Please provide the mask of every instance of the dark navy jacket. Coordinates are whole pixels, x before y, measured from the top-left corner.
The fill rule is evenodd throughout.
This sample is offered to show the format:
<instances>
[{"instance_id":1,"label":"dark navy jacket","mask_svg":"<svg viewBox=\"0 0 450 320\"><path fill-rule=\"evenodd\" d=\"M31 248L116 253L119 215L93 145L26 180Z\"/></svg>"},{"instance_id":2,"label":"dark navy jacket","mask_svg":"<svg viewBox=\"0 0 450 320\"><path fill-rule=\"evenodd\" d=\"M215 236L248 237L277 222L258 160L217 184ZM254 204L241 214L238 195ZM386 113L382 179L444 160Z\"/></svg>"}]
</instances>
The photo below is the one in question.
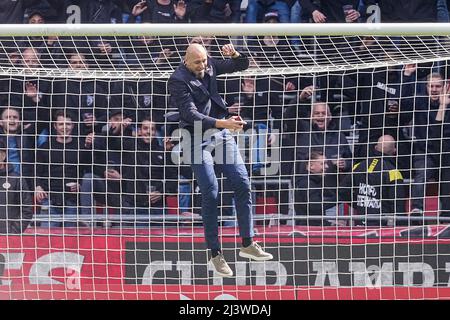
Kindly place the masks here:
<instances>
[{"instance_id":1,"label":"dark navy jacket","mask_svg":"<svg viewBox=\"0 0 450 320\"><path fill-rule=\"evenodd\" d=\"M216 76L221 74L237 72L247 69L249 65L249 61L247 57L242 54L237 58L233 59L216 60L208 57L208 69L205 73L204 79L197 79L185 66L182 62L168 80L168 88L172 99L171 103L178 108L180 115L180 127L193 131L194 121L202 121L202 131L215 128L216 119L220 119L225 118L228 114L226 104L218 92ZM211 108L208 113L208 105L211 100Z\"/></svg>"}]
</instances>

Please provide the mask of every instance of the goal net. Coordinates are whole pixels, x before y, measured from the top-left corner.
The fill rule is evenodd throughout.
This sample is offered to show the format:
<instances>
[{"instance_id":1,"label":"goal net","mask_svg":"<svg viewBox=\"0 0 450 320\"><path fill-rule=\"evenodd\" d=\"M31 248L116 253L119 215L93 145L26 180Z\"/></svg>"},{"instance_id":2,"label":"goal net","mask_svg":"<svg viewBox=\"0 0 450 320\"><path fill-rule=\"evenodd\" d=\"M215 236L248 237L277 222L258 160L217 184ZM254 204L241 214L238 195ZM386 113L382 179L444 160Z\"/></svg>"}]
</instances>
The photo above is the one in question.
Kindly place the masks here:
<instances>
[{"instance_id":1,"label":"goal net","mask_svg":"<svg viewBox=\"0 0 450 320\"><path fill-rule=\"evenodd\" d=\"M376 299L448 299L450 218L450 97L448 60L450 56L450 25L424 24L419 28L411 24L341 25L202 25L83 25L0 26L0 299ZM203 232L200 190L186 158L186 136L179 128L179 113L167 89L167 80L182 61L188 46L193 43L203 44L212 59L226 59L221 46L230 43L250 60L248 70L217 77L217 88L231 115L239 115L247 124L234 136L249 175L252 192L252 211L256 238L275 258L269 262L250 262L238 256L241 239L237 219L237 200L229 181L217 171L219 192L219 230L224 255L236 275L232 278L222 278L211 269Z\"/></svg>"}]
</instances>

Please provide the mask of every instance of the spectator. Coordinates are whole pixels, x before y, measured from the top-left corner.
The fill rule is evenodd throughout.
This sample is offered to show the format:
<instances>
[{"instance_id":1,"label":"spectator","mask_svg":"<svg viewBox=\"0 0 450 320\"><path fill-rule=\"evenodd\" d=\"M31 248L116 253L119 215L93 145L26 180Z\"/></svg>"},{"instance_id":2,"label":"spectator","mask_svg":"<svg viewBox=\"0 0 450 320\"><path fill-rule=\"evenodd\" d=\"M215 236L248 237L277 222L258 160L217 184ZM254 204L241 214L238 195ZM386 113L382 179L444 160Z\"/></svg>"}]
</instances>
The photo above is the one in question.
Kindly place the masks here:
<instances>
[{"instance_id":1,"label":"spectator","mask_svg":"<svg viewBox=\"0 0 450 320\"><path fill-rule=\"evenodd\" d=\"M93 132L101 132L101 125L99 121L105 122L107 117L108 93L112 93L108 87L109 81L71 77L69 78L57 79L53 80L53 91L51 97L51 107L59 110L62 106L73 117L73 121L76 125L74 132L83 136ZM75 72L88 70L91 66L88 62L86 54L75 52L70 52L67 56L69 64L68 65L69 69Z\"/></svg>"},{"instance_id":2,"label":"spectator","mask_svg":"<svg viewBox=\"0 0 450 320\"><path fill-rule=\"evenodd\" d=\"M280 0L249 0L246 10L246 23L253 23L262 22L264 15L268 12L277 12L281 23L290 23L290 8L294 4L292 1Z\"/></svg>"},{"instance_id":3,"label":"spectator","mask_svg":"<svg viewBox=\"0 0 450 320\"><path fill-rule=\"evenodd\" d=\"M132 157L123 157L132 161L123 167L124 175L129 178L124 187L124 198L128 208L137 208L134 210L127 210L128 212L133 211L137 216L162 215L166 213L165 196L171 193L176 193L178 175L175 165L171 162L170 155L173 145L168 138L164 139L165 145L161 147L156 138L156 126L150 117L145 117L139 124L136 138L134 137L126 139L124 145L124 152L132 154Z\"/></svg>"},{"instance_id":4,"label":"spectator","mask_svg":"<svg viewBox=\"0 0 450 320\"><path fill-rule=\"evenodd\" d=\"M24 20L25 10L39 4L42 0L17 0L13 1L9 0L0 0L0 23L5 24L22 24ZM10 37L0 37L0 61L6 61L13 57L18 57L19 52L21 48L21 43Z\"/></svg>"},{"instance_id":5,"label":"spectator","mask_svg":"<svg viewBox=\"0 0 450 320\"><path fill-rule=\"evenodd\" d=\"M358 10L359 0L321 0L314 2L310 0L299 0L302 8L311 18L314 23L354 23L358 22L361 15ZM319 36L312 43L308 45L308 49L315 52L314 55L315 61L322 61L325 63L338 64L345 64L348 58L353 59L357 58L353 49L353 45L356 41L356 37L333 37ZM320 44L317 48L311 48L314 43Z\"/></svg>"},{"instance_id":6,"label":"spectator","mask_svg":"<svg viewBox=\"0 0 450 320\"><path fill-rule=\"evenodd\" d=\"M336 173L341 172L349 172L351 169L351 162L352 154L347 139L344 134L340 132L336 122L332 120L331 113L328 104L321 102L316 102L312 104L310 121L299 119L299 132L297 133L296 142L297 149L296 151L298 163L296 165L298 173L306 172L302 161L307 161L311 148L320 149L324 155L326 159L331 159L330 170Z\"/></svg>"},{"instance_id":7,"label":"spectator","mask_svg":"<svg viewBox=\"0 0 450 320\"><path fill-rule=\"evenodd\" d=\"M42 0L20 0L12 1L8 0L4 0L0 2L0 19L1 23L8 24L20 24L23 22L25 9L39 3Z\"/></svg>"},{"instance_id":8,"label":"spectator","mask_svg":"<svg viewBox=\"0 0 450 320\"><path fill-rule=\"evenodd\" d=\"M241 0L191 0L188 6L189 12L189 16L192 23L239 23L241 19Z\"/></svg>"},{"instance_id":9,"label":"spectator","mask_svg":"<svg viewBox=\"0 0 450 320\"><path fill-rule=\"evenodd\" d=\"M388 220L381 217L386 217L395 218L395 216L405 216L405 206L406 192L402 173L397 169L396 158L396 143L393 136L385 135L380 137L374 149L373 156L366 160L358 162L354 165L352 174L344 184L346 188L342 199L351 200L353 207L359 215L376 215L380 217L379 219L368 219L366 217L355 223L370 226L387 226ZM396 220L396 224L404 224L404 220ZM351 195L347 194L351 191Z\"/></svg>"},{"instance_id":10,"label":"spectator","mask_svg":"<svg viewBox=\"0 0 450 320\"><path fill-rule=\"evenodd\" d=\"M286 37L272 36L264 36L258 38L256 45L250 41L249 49L254 57L258 62L258 66L263 67L273 66L284 67L289 67L293 61L297 62L295 54L290 45ZM280 23L279 13L270 11L264 15L264 23Z\"/></svg>"},{"instance_id":11,"label":"spectator","mask_svg":"<svg viewBox=\"0 0 450 320\"><path fill-rule=\"evenodd\" d=\"M0 132L0 139L7 147L7 160L9 168L17 175L25 178L29 188L34 188L35 184L34 180L36 175L35 172L34 134L30 132L31 124L22 125L20 109L10 107L6 107L1 111Z\"/></svg>"},{"instance_id":12,"label":"spectator","mask_svg":"<svg viewBox=\"0 0 450 320\"><path fill-rule=\"evenodd\" d=\"M327 226L339 224L344 224L335 220L325 220L320 217L325 216L338 216L337 197L337 189L333 179L330 180L327 174L328 170L328 162L321 150L312 149L308 157L307 156L306 174L295 177L295 211L296 215L306 216L311 219L306 219L296 220L296 225L322 226L321 225Z\"/></svg>"},{"instance_id":13,"label":"spectator","mask_svg":"<svg viewBox=\"0 0 450 320\"><path fill-rule=\"evenodd\" d=\"M8 165L7 156L7 147L3 140L0 140L0 234L18 234L23 233L30 224L33 216L33 200L32 195L25 180Z\"/></svg>"},{"instance_id":14,"label":"spectator","mask_svg":"<svg viewBox=\"0 0 450 320\"><path fill-rule=\"evenodd\" d=\"M121 0L47 0L53 9L56 10L58 16L62 20L59 22L70 23L117 23L122 22L122 13L123 5Z\"/></svg>"},{"instance_id":15,"label":"spectator","mask_svg":"<svg viewBox=\"0 0 450 320\"><path fill-rule=\"evenodd\" d=\"M41 139L45 140L49 130L50 113L49 112L49 95L47 94L50 86L50 81L37 76L32 75L31 73L41 69L40 56L36 49L30 47L22 49L21 56L21 63L20 67L24 69L25 76L11 78L7 81L3 81L1 90L6 93L3 99L8 99L7 104L21 107L21 111L23 126L27 126L27 132L36 136L40 136L36 143L41 143Z\"/></svg>"},{"instance_id":16,"label":"spectator","mask_svg":"<svg viewBox=\"0 0 450 320\"><path fill-rule=\"evenodd\" d=\"M141 1L131 0L133 7L132 12L132 16L135 19L139 19L139 22L152 23L188 23L187 11L188 7L186 2L183 0L143 0ZM164 50L169 48L171 55L167 52L165 54L168 58L181 60L181 56L177 55L179 48L184 47L186 44L185 39L178 37L164 37L162 36L158 38ZM131 23L134 19L130 19Z\"/></svg>"},{"instance_id":17,"label":"spectator","mask_svg":"<svg viewBox=\"0 0 450 320\"><path fill-rule=\"evenodd\" d=\"M57 36L49 36L45 37L39 36L33 36L25 38L23 42L25 47L32 47L36 49L43 67L58 67L62 65L63 59L63 54L61 46ZM38 10L34 10L29 13L28 24L42 24L47 23L45 15L42 11Z\"/></svg>"},{"instance_id":18,"label":"spectator","mask_svg":"<svg viewBox=\"0 0 450 320\"><path fill-rule=\"evenodd\" d=\"M252 157L253 161L251 170L255 174L260 174L264 171L263 169L266 165L266 158L267 148L275 142L276 137L273 133L270 119L272 115L276 115L276 108L278 104L278 97L269 90L270 85L266 78L258 79L255 77L243 77L241 87L241 93L237 100L238 106L235 106L236 110L230 108L229 110L237 111L247 123L245 129L249 128L254 129L252 136ZM280 128L280 117L276 120L274 125L276 129Z\"/></svg>"},{"instance_id":19,"label":"spectator","mask_svg":"<svg viewBox=\"0 0 450 320\"><path fill-rule=\"evenodd\" d=\"M54 119L53 128L55 133L43 146L38 149L37 156L39 160L37 167L37 185L35 189L37 203L44 203L49 206L49 212L50 216L62 216L66 214L73 215L78 215L78 206L80 186L80 182L87 165L91 162L90 153L85 148L79 137L74 136L73 132L75 125L71 115L63 110L57 110L54 115ZM50 222L41 222L41 226L59 227L60 226L76 226L77 224L73 222L69 223L55 221L50 217Z\"/></svg>"},{"instance_id":20,"label":"spectator","mask_svg":"<svg viewBox=\"0 0 450 320\"><path fill-rule=\"evenodd\" d=\"M447 85L441 74L437 73L431 73L427 79L427 95L417 97L414 104L416 108L414 112L414 135L415 135L413 160L414 180L411 190L412 202L411 209L411 213L419 216L423 214L426 185L432 178L441 182L440 195L441 209L445 216L449 210L448 191L448 183L449 179L445 165L448 161L445 156L440 157L439 155L448 152L448 110L449 100L448 96L449 90ZM444 160L442 164L440 160Z\"/></svg>"},{"instance_id":21,"label":"spectator","mask_svg":"<svg viewBox=\"0 0 450 320\"><path fill-rule=\"evenodd\" d=\"M123 170L126 165L133 162L132 157L135 157L132 153L124 151L123 146L124 138L132 138L132 119L126 116L121 109L110 109L108 122L102 129L102 133L94 136L92 145L93 153L93 171L84 175L81 185L81 191L80 200L82 208L80 212L84 215L93 217L95 205L94 200L98 203L106 206L113 211L118 213L122 213L122 205L126 201L123 196L126 185L131 178L126 176L127 172Z\"/></svg>"},{"instance_id":22,"label":"spectator","mask_svg":"<svg viewBox=\"0 0 450 320\"><path fill-rule=\"evenodd\" d=\"M139 36L132 38L131 43L133 44L123 50L126 52L126 59L127 65L131 68L141 68L147 71L164 71L171 70L181 61L180 54L173 45L173 42L162 40L161 37L145 36ZM183 46L178 46L179 50Z\"/></svg>"},{"instance_id":23,"label":"spectator","mask_svg":"<svg viewBox=\"0 0 450 320\"><path fill-rule=\"evenodd\" d=\"M310 14L313 22L316 23L350 23L357 22L361 15L358 11L359 5L359 0L320 0L317 4L310 0L299 0L300 2L301 8Z\"/></svg>"},{"instance_id":24,"label":"spectator","mask_svg":"<svg viewBox=\"0 0 450 320\"><path fill-rule=\"evenodd\" d=\"M392 135L398 144L398 154L399 166L403 169L409 169L410 150L411 150L409 138L402 128L408 126L412 118L413 98L415 94L415 87L416 79L415 74L417 67L414 63L396 67L381 67L350 74L344 76L343 82L344 94L348 97L350 101L360 101L356 114L360 122L358 129L358 141L355 147L355 157L362 160L369 156L372 156L373 148L381 136L386 135Z\"/></svg>"},{"instance_id":25,"label":"spectator","mask_svg":"<svg viewBox=\"0 0 450 320\"><path fill-rule=\"evenodd\" d=\"M437 123L441 122L442 128L442 141L441 158L440 181L440 217L445 218L450 218L450 146L450 123L449 98L447 94L445 100L440 104L438 113L436 115L436 121ZM434 126L439 132L432 135L437 136L441 129L439 126ZM449 220L441 219L440 223L449 223ZM448 86L447 88L447 92L448 94Z\"/></svg>"},{"instance_id":26,"label":"spectator","mask_svg":"<svg viewBox=\"0 0 450 320\"><path fill-rule=\"evenodd\" d=\"M134 1L135 3L132 10L132 15L136 17L140 16L142 22L159 23L187 23L186 15L187 5L184 0L174 1L176 0L144 0L140 1Z\"/></svg>"}]
</instances>

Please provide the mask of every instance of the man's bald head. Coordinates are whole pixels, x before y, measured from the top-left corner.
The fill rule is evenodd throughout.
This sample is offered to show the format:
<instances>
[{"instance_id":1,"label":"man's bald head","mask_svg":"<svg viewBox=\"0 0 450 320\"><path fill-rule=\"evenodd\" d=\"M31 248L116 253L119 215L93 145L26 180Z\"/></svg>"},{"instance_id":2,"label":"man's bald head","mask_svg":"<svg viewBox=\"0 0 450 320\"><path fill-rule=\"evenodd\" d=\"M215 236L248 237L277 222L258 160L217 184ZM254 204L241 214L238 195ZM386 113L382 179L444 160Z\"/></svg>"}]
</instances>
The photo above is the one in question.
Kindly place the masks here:
<instances>
[{"instance_id":1,"label":"man's bald head","mask_svg":"<svg viewBox=\"0 0 450 320\"><path fill-rule=\"evenodd\" d=\"M207 51L202 45L195 43L188 45L184 59L185 67L196 76L196 78L203 79L207 65Z\"/></svg>"},{"instance_id":2,"label":"man's bald head","mask_svg":"<svg viewBox=\"0 0 450 320\"><path fill-rule=\"evenodd\" d=\"M375 149L384 155L395 155L396 153L396 142L394 138L390 135L383 135L378 139L378 143L375 147Z\"/></svg>"}]
</instances>

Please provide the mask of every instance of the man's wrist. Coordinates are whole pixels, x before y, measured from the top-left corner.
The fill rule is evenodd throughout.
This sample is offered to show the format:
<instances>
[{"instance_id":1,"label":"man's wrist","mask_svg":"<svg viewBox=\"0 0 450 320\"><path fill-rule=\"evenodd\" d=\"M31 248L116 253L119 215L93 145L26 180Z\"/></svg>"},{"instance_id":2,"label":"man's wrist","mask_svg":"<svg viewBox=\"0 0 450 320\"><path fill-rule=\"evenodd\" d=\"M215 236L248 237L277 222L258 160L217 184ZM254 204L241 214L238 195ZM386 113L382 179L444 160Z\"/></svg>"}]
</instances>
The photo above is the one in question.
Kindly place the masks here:
<instances>
[{"instance_id":1,"label":"man's wrist","mask_svg":"<svg viewBox=\"0 0 450 320\"><path fill-rule=\"evenodd\" d=\"M234 59L239 57L240 55L241 54L237 51L235 51L235 52L231 57Z\"/></svg>"},{"instance_id":2,"label":"man's wrist","mask_svg":"<svg viewBox=\"0 0 450 320\"><path fill-rule=\"evenodd\" d=\"M221 119L217 119L215 122L215 127L219 129L222 129L223 127L223 120Z\"/></svg>"}]
</instances>

